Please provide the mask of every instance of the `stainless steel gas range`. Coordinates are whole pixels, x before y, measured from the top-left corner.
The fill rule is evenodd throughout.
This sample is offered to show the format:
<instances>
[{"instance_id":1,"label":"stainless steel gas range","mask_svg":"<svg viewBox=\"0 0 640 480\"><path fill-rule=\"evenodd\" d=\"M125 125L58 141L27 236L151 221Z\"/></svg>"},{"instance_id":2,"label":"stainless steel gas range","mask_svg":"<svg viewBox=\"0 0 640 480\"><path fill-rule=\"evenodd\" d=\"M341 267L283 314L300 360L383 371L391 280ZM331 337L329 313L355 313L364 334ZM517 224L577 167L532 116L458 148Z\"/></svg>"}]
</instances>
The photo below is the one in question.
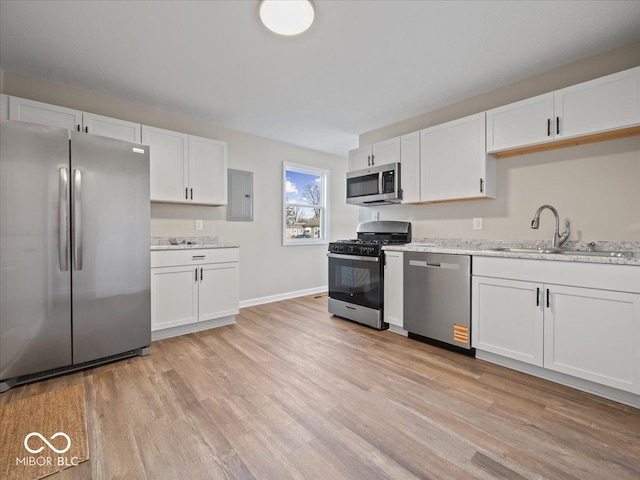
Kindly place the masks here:
<instances>
[{"instance_id":1,"label":"stainless steel gas range","mask_svg":"<svg viewBox=\"0 0 640 480\"><path fill-rule=\"evenodd\" d=\"M384 256L382 246L390 244L403 244L411 241L411 223L395 221L373 221L359 224L357 228L357 238L330 243L327 255L329 260L329 298L328 311L334 315L382 330L388 328L388 324L383 321Z\"/></svg>"}]
</instances>

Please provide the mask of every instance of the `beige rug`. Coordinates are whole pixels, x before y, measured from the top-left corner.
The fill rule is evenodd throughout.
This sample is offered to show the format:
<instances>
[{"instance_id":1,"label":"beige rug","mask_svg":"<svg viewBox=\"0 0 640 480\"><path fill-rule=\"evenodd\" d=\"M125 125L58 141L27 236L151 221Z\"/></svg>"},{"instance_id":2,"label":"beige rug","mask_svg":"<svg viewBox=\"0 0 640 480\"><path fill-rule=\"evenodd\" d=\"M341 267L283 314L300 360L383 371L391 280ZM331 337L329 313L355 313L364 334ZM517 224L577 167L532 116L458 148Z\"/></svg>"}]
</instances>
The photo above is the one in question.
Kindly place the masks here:
<instances>
[{"instance_id":1,"label":"beige rug","mask_svg":"<svg viewBox=\"0 0 640 480\"><path fill-rule=\"evenodd\" d=\"M89 459L85 414L84 388L81 384L35 396L0 406L0 479L32 480L42 478L85 461Z\"/></svg>"}]
</instances>

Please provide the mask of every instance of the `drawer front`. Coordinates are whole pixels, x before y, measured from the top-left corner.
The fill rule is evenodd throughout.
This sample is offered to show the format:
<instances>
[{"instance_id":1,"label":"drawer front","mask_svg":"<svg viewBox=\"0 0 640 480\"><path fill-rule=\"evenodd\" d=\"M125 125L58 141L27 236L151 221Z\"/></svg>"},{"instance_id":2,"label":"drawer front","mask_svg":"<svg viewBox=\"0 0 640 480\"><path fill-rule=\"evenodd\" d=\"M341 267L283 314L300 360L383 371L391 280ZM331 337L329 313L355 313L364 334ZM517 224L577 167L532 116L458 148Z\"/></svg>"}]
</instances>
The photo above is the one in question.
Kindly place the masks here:
<instances>
[{"instance_id":1,"label":"drawer front","mask_svg":"<svg viewBox=\"0 0 640 480\"><path fill-rule=\"evenodd\" d=\"M151 268L186 265L194 265L214 263L239 262L239 248L215 248L211 249L166 250L160 251L151 251Z\"/></svg>"}]
</instances>

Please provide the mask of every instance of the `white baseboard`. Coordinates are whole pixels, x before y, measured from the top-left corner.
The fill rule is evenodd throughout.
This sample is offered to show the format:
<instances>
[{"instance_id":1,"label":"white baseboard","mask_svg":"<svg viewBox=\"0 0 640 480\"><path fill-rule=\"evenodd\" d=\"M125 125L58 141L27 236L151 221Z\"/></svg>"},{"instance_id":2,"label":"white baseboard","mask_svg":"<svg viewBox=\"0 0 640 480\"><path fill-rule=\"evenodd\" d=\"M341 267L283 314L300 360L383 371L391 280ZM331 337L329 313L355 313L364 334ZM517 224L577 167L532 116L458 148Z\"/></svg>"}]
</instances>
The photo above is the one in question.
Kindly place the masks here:
<instances>
[{"instance_id":1,"label":"white baseboard","mask_svg":"<svg viewBox=\"0 0 640 480\"><path fill-rule=\"evenodd\" d=\"M248 307L290 299L310 295L322 293L326 293L328 290L328 286L322 286L313 288L295 291L279 294L261 297L240 301L240 308Z\"/></svg>"},{"instance_id":2,"label":"white baseboard","mask_svg":"<svg viewBox=\"0 0 640 480\"><path fill-rule=\"evenodd\" d=\"M568 375L518 361L485 351L476 350L476 358L500 365L515 370L535 376L601 397L634 407L640 409L640 395L635 394Z\"/></svg>"},{"instance_id":3,"label":"white baseboard","mask_svg":"<svg viewBox=\"0 0 640 480\"><path fill-rule=\"evenodd\" d=\"M394 325L390 324L389 327L389 332L393 332L393 333L401 335L406 337L408 336L408 332L401 327Z\"/></svg>"},{"instance_id":4,"label":"white baseboard","mask_svg":"<svg viewBox=\"0 0 640 480\"><path fill-rule=\"evenodd\" d=\"M152 332L152 341L183 335L209 329L228 325L236 323L236 319L235 315L229 316L202 322L198 322L180 326L158 330Z\"/></svg>"}]
</instances>

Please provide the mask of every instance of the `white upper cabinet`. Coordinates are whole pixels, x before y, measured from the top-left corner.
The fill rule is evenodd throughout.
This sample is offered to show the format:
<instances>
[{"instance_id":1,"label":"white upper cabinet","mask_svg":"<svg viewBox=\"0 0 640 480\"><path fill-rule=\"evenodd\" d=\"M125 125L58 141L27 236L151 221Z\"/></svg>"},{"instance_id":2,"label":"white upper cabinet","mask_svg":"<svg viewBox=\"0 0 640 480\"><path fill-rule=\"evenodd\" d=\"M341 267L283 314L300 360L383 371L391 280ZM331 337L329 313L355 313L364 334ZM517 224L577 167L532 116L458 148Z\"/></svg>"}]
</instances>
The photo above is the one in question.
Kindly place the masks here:
<instances>
[{"instance_id":1,"label":"white upper cabinet","mask_svg":"<svg viewBox=\"0 0 640 480\"><path fill-rule=\"evenodd\" d=\"M425 129L420 132L421 182L421 200L427 202L480 198L495 198L495 160L486 156L485 139L485 113L484 112Z\"/></svg>"},{"instance_id":2,"label":"white upper cabinet","mask_svg":"<svg viewBox=\"0 0 640 480\"><path fill-rule=\"evenodd\" d=\"M590 142L610 139L639 133L640 117L640 66L632 69L617 73L487 111L487 151L498 158Z\"/></svg>"},{"instance_id":3,"label":"white upper cabinet","mask_svg":"<svg viewBox=\"0 0 640 480\"><path fill-rule=\"evenodd\" d=\"M227 143L205 138L189 136L188 162L189 188L193 190L193 196L192 201L195 203L221 205L227 204Z\"/></svg>"},{"instance_id":4,"label":"white upper cabinet","mask_svg":"<svg viewBox=\"0 0 640 480\"><path fill-rule=\"evenodd\" d=\"M188 173L188 135L185 134L142 125L142 143L150 146L150 196L152 201L179 202L187 202L189 198Z\"/></svg>"},{"instance_id":5,"label":"white upper cabinet","mask_svg":"<svg viewBox=\"0 0 640 480\"><path fill-rule=\"evenodd\" d=\"M8 119L9 117L9 99L8 95L0 94L0 119Z\"/></svg>"},{"instance_id":6,"label":"white upper cabinet","mask_svg":"<svg viewBox=\"0 0 640 480\"><path fill-rule=\"evenodd\" d=\"M554 104L556 119L556 138L572 137L611 130L640 123L640 111L639 104L640 100L639 83L640 68L635 68L559 90L554 93Z\"/></svg>"},{"instance_id":7,"label":"white upper cabinet","mask_svg":"<svg viewBox=\"0 0 640 480\"><path fill-rule=\"evenodd\" d=\"M375 143L372 146L372 157L371 162L372 166L375 166L399 162L401 161L401 137L396 137L391 139Z\"/></svg>"},{"instance_id":8,"label":"white upper cabinet","mask_svg":"<svg viewBox=\"0 0 640 480\"><path fill-rule=\"evenodd\" d=\"M366 169L371 166L371 160L372 148L371 144L366 146L362 147L349 151L349 156L348 171L354 171Z\"/></svg>"},{"instance_id":9,"label":"white upper cabinet","mask_svg":"<svg viewBox=\"0 0 640 480\"><path fill-rule=\"evenodd\" d=\"M141 125L135 123L94 114L83 112L83 131L86 133L137 143L141 143Z\"/></svg>"},{"instance_id":10,"label":"white upper cabinet","mask_svg":"<svg viewBox=\"0 0 640 480\"><path fill-rule=\"evenodd\" d=\"M401 145L401 168L400 172L401 186L403 193L402 203L417 203L421 201L420 194L420 132L413 132L400 137Z\"/></svg>"},{"instance_id":11,"label":"white upper cabinet","mask_svg":"<svg viewBox=\"0 0 640 480\"><path fill-rule=\"evenodd\" d=\"M32 123L51 126L73 130L80 131L82 127L82 111L67 108L16 97L10 97L9 106L9 119Z\"/></svg>"},{"instance_id":12,"label":"white upper cabinet","mask_svg":"<svg viewBox=\"0 0 640 480\"><path fill-rule=\"evenodd\" d=\"M548 93L487 111L487 151L491 152L548 141L555 137L555 132L553 104L553 93Z\"/></svg>"},{"instance_id":13,"label":"white upper cabinet","mask_svg":"<svg viewBox=\"0 0 640 480\"><path fill-rule=\"evenodd\" d=\"M9 104L9 119L68 129L136 143L140 143L141 137L141 125L135 123L58 106L16 97L10 97Z\"/></svg>"},{"instance_id":14,"label":"white upper cabinet","mask_svg":"<svg viewBox=\"0 0 640 480\"><path fill-rule=\"evenodd\" d=\"M363 170L373 166L377 166L401 161L401 140L399 136L391 139L364 146L349 152L349 171Z\"/></svg>"},{"instance_id":15,"label":"white upper cabinet","mask_svg":"<svg viewBox=\"0 0 640 480\"><path fill-rule=\"evenodd\" d=\"M227 201L227 143L142 125L142 143L151 146L150 159L151 195L152 201L214 205L225 205Z\"/></svg>"}]
</instances>

